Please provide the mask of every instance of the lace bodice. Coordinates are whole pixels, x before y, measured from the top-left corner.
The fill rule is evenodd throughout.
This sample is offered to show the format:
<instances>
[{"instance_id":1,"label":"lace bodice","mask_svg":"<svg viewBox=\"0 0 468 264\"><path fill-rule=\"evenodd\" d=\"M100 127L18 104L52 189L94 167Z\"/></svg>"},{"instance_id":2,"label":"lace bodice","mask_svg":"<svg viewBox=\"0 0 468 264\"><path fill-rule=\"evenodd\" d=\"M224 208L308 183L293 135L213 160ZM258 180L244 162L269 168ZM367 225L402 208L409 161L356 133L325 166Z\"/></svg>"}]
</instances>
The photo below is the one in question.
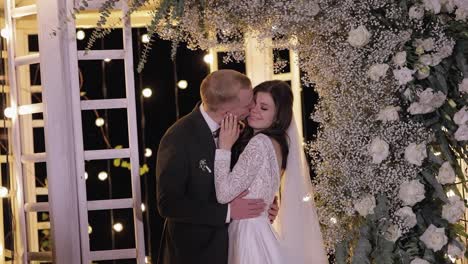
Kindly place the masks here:
<instances>
[{"instance_id":1,"label":"lace bodice","mask_svg":"<svg viewBox=\"0 0 468 264\"><path fill-rule=\"evenodd\" d=\"M214 168L216 193L218 202L225 204L231 201L241 193L248 189L249 193L246 198L263 199L266 204L271 204L279 188L280 182L280 178L279 169L274 148L270 138L263 134L258 134L249 141L231 172L230 168L231 152L226 150L218 149L216 151Z\"/></svg>"}]
</instances>

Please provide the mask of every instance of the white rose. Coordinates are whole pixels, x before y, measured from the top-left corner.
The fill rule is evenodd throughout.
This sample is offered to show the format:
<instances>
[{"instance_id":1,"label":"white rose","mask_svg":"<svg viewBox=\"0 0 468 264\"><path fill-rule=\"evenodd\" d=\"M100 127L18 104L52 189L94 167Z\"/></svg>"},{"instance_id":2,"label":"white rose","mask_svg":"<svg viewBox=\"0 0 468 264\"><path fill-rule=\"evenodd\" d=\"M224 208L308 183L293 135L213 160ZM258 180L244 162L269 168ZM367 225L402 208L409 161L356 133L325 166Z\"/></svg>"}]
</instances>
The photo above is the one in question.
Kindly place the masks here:
<instances>
[{"instance_id":1,"label":"white rose","mask_svg":"<svg viewBox=\"0 0 468 264\"><path fill-rule=\"evenodd\" d=\"M379 81L381 77L385 76L386 73L389 67L389 65L385 64L375 64L371 66L367 73L368 77L374 81Z\"/></svg>"},{"instance_id":2,"label":"white rose","mask_svg":"<svg viewBox=\"0 0 468 264\"><path fill-rule=\"evenodd\" d=\"M424 65L427 66L431 65L433 61L432 60L432 56L428 54L424 54L426 55L422 55L419 59L419 62Z\"/></svg>"},{"instance_id":3,"label":"white rose","mask_svg":"<svg viewBox=\"0 0 468 264\"><path fill-rule=\"evenodd\" d=\"M428 38L424 40L423 40L421 44L425 51L432 51L434 48L434 39L432 38Z\"/></svg>"},{"instance_id":4,"label":"white rose","mask_svg":"<svg viewBox=\"0 0 468 264\"><path fill-rule=\"evenodd\" d=\"M435 93L434 93L432 88L428 88L422 92L418 94L419 98L419 101L421 104L428 105L436 109L443 105L444 104L446 99L446 95L443 93L439 91Z\"/></svg>"},{"instance_id":5,"label":"white rose","mask_svg":"<svg viewBox=\"0 0 468 264\"><path fill-rule=\"evenodd\" d=\"M368 44L370 40L371 35L369 31L363 26L362 25L357 28L350 31L348 36L348 40L347 41L354 47L358 47L356 48L362 47Z\"/></svg>"},{"instance_id":6,"label":"white rose","mask_svg":"<svg viewBox=\"0 0 468 264\"><path fill-rule=\"evenodd\" d=\"M442 58L439 54L435 53L432 56L432 61L431 66L435 66L439 65L442 60Z\"/></svg>"},{"instance_id":7,"label":"white rose","mask_svg":"<svg viewBox=\"0 0 468 264\"><path fill-rule=\"evenodd\" d=\"M389 147L388 143L378 137L373 139L369 147L369 152L371 155L373 160L372 161L373 163L378 164L380 163L388 157L389 153Z\"/></svg>"},{"instance_id":8,"label":"white rose","mask_svg":"<svg viewBox=\"0 0 468 264\"><path fill-rule=\"evenodd\" d=\"M456 179L456 177L455 173L453 169L448 161L445 161L439 169L438 176L437 174L436 178L441 185L449 184L454 183Z\"/></svg>"},{"instance_id":9,"label":"white rose","mask_svg":"<svg viewBox=\"0 0 468 264\"><path fill-rule=\"evenodd\" d=\"M448 245L447 254L452 257L459 259L461 259L464 257L465 251L466 250L464 247L462 248L459 247L459 245L463 245L464 244L459 241L458 240L459 244L451 243Z\"/></svg>"},{"instance_id":10,"label":"white rose","mask_svg":"<svg viewBox=\"0 0 468 264\"><path fill-rule=\"evenodd\" d=\"M410 264L429 264L431 263L423 259L417 257L411 261Z\"/></svg>"},{"instance_id":11,"label":"white rose","mask_svg":"<svg viewBox=\"0 0 468 264\"><path fill-rule=\"evenodd\" d=\"M373 195L367 195L362 198L358 200L354 203L354 207L355 209L360 215L365 217L366 216L369 214L374 214L374 209L376 206L376 201Z\"/></svg>"},{"instance_id":12,"label":"white rose","mask_svg":"<svg viewBox=\"0 0 468 264\"><path fill-rule=\"evenodd\" d=\"M453 119L456 124L459 125L465 125L468 121L468 112L466 108L466 106L465 106L456 113L455 114Z\"/></svg>"},{"instance_id":13,"label":"white rose","mask_svg":"<svg viewBox=\"0 0 468 264\"><path fill-rule=\"evenodd\" d=\"M393 224L391 225L390 225L384 234L384 237L386 240L394 242L398 240L402 233L398 226Z\"/></svg>"},{"instance_id":14,"label":"white rose","mask_svg":"<svg viewBox=\"0 0 468 264\"><path fill-rule=\"evenodd\" d=\"M383 121L384 123L392 121L397 121L399 120L399 116L398 111L402 110L401 109L401 107L389 106L380 111L378 115L377 120Z\"/></svg>"},{"instance_id":15,"label":"white rose","mask_svg":"<svg viewBox=\"0 0 468 264\"><path fill-rule=\"evenodd\" d=\"M438 52L438 53L442 58L446 58L452 55L453 51L454 45L453 43L451 43L444 45Z\"/></svg>"},{"instance_id":16,"label":"white rose","mask_svg":"<svg viewBox=\"0 0 468 264\"><path fill-rule=\"evenodd\" d=\"M414 227L417 223L417 219L411 207L406 207L408 206L401 208L395 212L395 215L399 217L403 222L404 226L410 228Z\"/></svg>"},{"instance_id":17,"label":"white rose","mask_svg":"<svg viewBox=\"0 0 468 264\"><path fill-rule=\"evenodd\" d=\"M465 211L465 205L463 201L457 195L449 197L449 203L444 205L443 204L442 213L442 218L446 219L448 222L453 223L457 223L462 217Z\"/></svg>"},{"instance_id":18,"label":"white rose","mask_svg":"<svg viewBox=\"0 0 468 264\"><path fill-rule=\"evenodd\" d=\"M438 228L435 226L431 224L420 238L420 239L428 248L433 250L436 252L440 250L445 244L447 244L448 240L447 236L445 234L445 229L443 228Z\"/></svg>"},{"instance_id":19,"label":"white rose","mask_svg":"<svg viewBox=\"0 0 468 264\"><path fill-rule=\"evenodd\" d=\"M435 110L434 108L428 105L421 104L417 102L413 102L408 109L408 112L413 115L420 114L424 114L432 112Z\"/></svg>"},{"instance_id":20,"label":"white rose","mask_svg":"<svg viewBox=\"0 0 468 264\"><path fill-rule=\"evenodd\" d=\"M468 93L468 78L464 78L462 82L459 84L458 89L459 87L459 92L462 93Z\"/></svg>"},{"instance_id":21,"label":"white rose","mask_svg":"<svg viewBox=\"0 0 468 264\"><path fill-rule=\"evenodd\" d=\"M421 201L425 198L425 192L424 185L422 184L417 180L413 180L409 182L407 181L403 182L400 187L398 196L401 201L402 199L404 205L412 206Z\"/></svg>"},{"instance_id":22,"label":"white rose","mask_svg":"<svg viewBox=\"0 0 468 264\"><path fill-rule=\"evenodd\" d=\"M423 161L427 156L426 145L423 143L419 144L411 143L410 145L406 147L405 152L405 159L410 163L419 166L421 166Z\"/></svg>"},{"instance_id":23,"label":"white rose","mask_svg":"<svg viewBox=\"0 0 468 264\"><path fill-rule=\"evenodd\" d=\"M424 6L427 11L431 11L435 14L436 14L440 13L441 7L441 5L440 0L423 0L423 2Z\"/></svg>"},{"instance_id":24,"label":"white rose","mask_svg":"<svg viewBox=\"0 0 468 264\"><path fill-rule=\"evenodd\" d=\"M459 9L456 9L455 13L456 17L455 19L459 21L466 21L466 19L468 16L468 9L461 8L457 8Z\"/></svg>"},{"instance_id":25,"label":"white rose","mask_svg":"<svg viewBox=\"0 0 468 264\"><path fill-rule=\"evenodd\" d=\"M466 125L461 125L457 130L454 135L455 139L458 141L467 141L468 139L468 126Z\"/></svg>"},{"instance_id":26,"label":"white rose","mask_svg":"<svg viewBox=\"0 0 468 264\"><path fill-rule=\"evenodd\" d=\"M402 67L404 68L397 70L393 70L394 77L397 79L400 85L404 85L413 80L413 75L415 71L410 69L406 67Z\"/></svg>"},{"instance_id":27,"label":"white rose","mask_svg":"<svg viewBox=\"0 0 468 264\"><path fill-rule=\"evenodd\" d=\"M409 10L409 16L412 20L413 19L419 20L423 18L424 14L424 9L419 5L413 5Z\"/></svg>"},{"instance_id":28,"label":"white rose","mask_svg":"<svg viewBox=\"0 0 468 264\"><path fill-rule=\"evenodd\" d=\"M464 0L454 0L455 5L459 8L466 9L468 9L468 1Z\"/></svg>"},{"instance_id":29,"label":"white rose","mask_svg":"<svg viewBox=\"0 0 468 264\"><path fill-rule=\"evenodd\" d=\"M455 8L455 4L453 0L441 0L441 4L442 6L441 10L442 12L451 13L453 12Z\"/></svg>"},{"instance_id":30,"label":"white rose","mask_svg":"<svg viewBox=\"0 0 468 264\"><path fill-rule=\"evenodd\" d=\"M406 61L407 55L406 51L403 51L396 53L393 59L394 64L395 64L402 67L406 64Z\"/></svg>"}]
</instances>

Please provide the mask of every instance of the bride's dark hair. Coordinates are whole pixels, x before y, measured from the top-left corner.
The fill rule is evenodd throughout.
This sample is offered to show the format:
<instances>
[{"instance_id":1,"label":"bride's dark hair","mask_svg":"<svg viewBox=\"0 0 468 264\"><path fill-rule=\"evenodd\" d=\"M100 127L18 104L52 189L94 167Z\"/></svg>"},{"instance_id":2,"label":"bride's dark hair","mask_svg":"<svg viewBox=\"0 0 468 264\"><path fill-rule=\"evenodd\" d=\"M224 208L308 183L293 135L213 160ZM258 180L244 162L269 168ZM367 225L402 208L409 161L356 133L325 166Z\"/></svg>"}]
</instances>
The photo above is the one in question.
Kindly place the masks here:
<instances>
[{"instance_id":1,"label":"bride's dark hair","mask_svg":"<svg viewBox=\"0 0 468 264\"><path fill-rule=\"evenodd\" d=\"M281 169L285 169L287 164L287 158L289 151L289 142L287 134L287 129L289 128L292 118L293 112L292 108L293 104L293 96L290 85L283 81L275 80L264 82L256 86L253 90L255 99L258 92L269 93L272 97L275 104L275 109L276 111L273 123L270 127L259 132L264 134L276 140L279 144L281 149L282 159ZM237 161L240 155L252 137L255 135L253 129L247 125L239 139L235 144L232 149L233 156L231 164L231 169Z\"/></svg>"}]
</instances>

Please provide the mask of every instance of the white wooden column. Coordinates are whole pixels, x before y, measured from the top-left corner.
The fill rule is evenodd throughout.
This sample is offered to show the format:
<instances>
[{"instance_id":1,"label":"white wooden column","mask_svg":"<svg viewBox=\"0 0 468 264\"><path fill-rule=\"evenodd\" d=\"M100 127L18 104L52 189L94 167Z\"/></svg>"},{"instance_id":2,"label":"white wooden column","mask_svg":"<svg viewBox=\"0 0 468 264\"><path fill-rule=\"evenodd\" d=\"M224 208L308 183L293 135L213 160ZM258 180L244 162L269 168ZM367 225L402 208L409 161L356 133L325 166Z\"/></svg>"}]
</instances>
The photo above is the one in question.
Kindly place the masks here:
<instances>
[{"instance_id":1,"label":"white wooden column","mask_svg":"<svg viewBox=\"0 0 468 264\"><path fill-rule=\"evenodd\" d=\"M60 18L64 19L63 15L73 8L71 0L37 0L38 15L40 59L41 69L41 79L43 90L45 134L45 143L47 154L47 167L49 191L49 204L54 263L81 264L80 237L77 186L77 178L75 164L75 151L72 108L72 87L70 77L70 70L69 45L70 39L75 37L75 32L69 32L68 27L64 27ZM57 36L51 36L52 30L58 28L62 26Z\"/></svg>"},{"instance_id":2,"label":"white wooden column","mask_svg":"<svg viewBox=\"0 0 468 264\"><path fill-rule=\"evenodd\" d=\"M264 40L265 42L260 44L257 39L253 36L247 36L245 39L245 54L246 74L251 80L253 87L254 87L262 82L273 79L273 58L272 45L271 40Z\"/></svg>"}]
</instances>

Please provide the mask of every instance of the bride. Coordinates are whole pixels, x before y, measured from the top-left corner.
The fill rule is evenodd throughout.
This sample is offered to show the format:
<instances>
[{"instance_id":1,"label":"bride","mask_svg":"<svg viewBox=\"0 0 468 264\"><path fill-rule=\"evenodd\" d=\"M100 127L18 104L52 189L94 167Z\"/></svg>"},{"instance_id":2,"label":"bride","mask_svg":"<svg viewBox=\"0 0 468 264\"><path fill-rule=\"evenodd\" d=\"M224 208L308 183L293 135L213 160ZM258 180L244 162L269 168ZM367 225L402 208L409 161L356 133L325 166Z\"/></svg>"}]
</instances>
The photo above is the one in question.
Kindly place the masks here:
<instances>
[{"instance_id":1,"label":"bride","mask_svg":"<svg viewBox=\"0 0 468 264\"><path fill-rule=\"evenodd\" d=\"M292 112L293 96L289 85L282 81L267 81L254 88L255 107L251 109L247 127L239 140L239 128L237 117L231 115L222 120L219 138L219 147L216 151L215 160L215 185L218 202L227 203L248 189L247 198L263 199L267 204L273 202L276 193L280 190L280 209L274 228L270 223L266 212L256 218L232 221L229 226L229 247L228 264L283 264L287 263L302 264L317 264L328 263L322 240L318 219L314 205L308 169L302 147L302 140L295 125ZM240 154L235 166L231 169L231 150L238 139L234 152Z\"/></svg>"}]
</instances>

